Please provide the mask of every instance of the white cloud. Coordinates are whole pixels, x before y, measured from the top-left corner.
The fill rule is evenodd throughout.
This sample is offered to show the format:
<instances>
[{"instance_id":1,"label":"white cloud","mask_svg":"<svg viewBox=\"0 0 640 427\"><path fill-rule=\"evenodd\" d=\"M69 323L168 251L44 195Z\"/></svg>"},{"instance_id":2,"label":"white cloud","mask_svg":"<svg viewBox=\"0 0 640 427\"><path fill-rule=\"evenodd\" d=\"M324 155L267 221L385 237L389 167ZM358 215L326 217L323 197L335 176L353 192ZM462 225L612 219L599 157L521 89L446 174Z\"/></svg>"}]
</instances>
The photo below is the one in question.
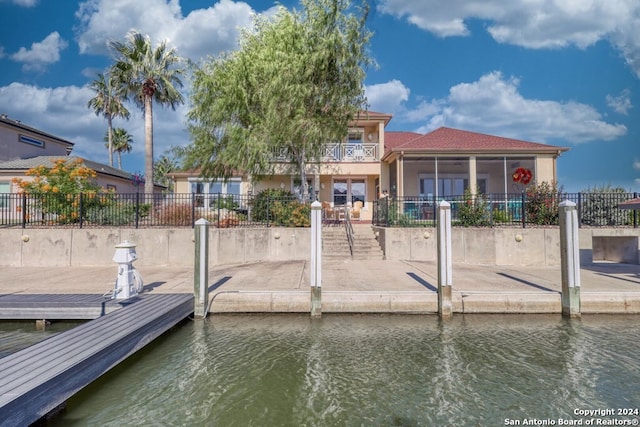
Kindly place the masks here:
<instances>
[{"instance_id":1,"label":"white cloud","mask_svg":"<svg viewBox=\"0 0 640 427\"><path fill-rule=\"evenodd\" d=\"M402 104L409 99L410 90L400 81L395 79L386 83L370 85L365 87L365 93L371 110L374 111L389 113L393 114L397 113L403 109Z\"/></svg>"},{"instance_id":2,"label":"white cloud","mask_svg":"<svg viewBox=\"0 0 640 427\"><path fill-rule=\"evenodd\" d=\"M10 2L16 5L24 7L32 7L36 5L38 1L39 0L0 0L0 3L6 2Z\"/></svg>"},{"instance_id":3,"label":"white cloud","mask_svg":"<svg viewBox=\"0 0 640 427\"><path fill-rule=\"evenodd\" d=\"M497 42L512 44L529 48L560 48L571 45L583 48L590 46L603 39L608 39L621 51L629 64L640 77L640 35L637 30L640 19L640 2L629 0L552 0L542 1L520 0L452 0L448 1L434 0L381 0L378 6L379 11L401 18L405 18L411 23L440 37L469 35L469 30L465 22L474 19L480 19L488 22L486 29Z\"/></svg>"},{"instance_id":4,"label":"white cloud","mask_svg":"<svg viewBox=\"0 0 640 427\"><path fill-rule=\"evenodd\" d=\"M103 54L108 52L107 43L112 40L123 40L128 31L134 29L150 36L152 42L156 43L162 40L168 40L171 46L176 47L179 55L195 60L227 50L236 49L238 40L239 28L251 25L255 12L247 3L222 0L205 9L196 9L184 17L178 0L138 0L134 2L127 0L89 0L81 3L76 15L81 24L75 29L80 52Z\"/></svg>"},{"instance_id":5,"label":"white cloud","mask_svg":"<svg viewBox=\"0 0 640 427\"><path fill-rule=\"evenodd\" d=\"M94 112L87 108L87 102L96 94L87 86L68 86L52 88L45 88L19 83L12 83L8 86L0 87L0 105L4 106L1 112L28 125L75 143L73 154L104 163L109 163L103 140L107 127L106 120L101 116L96 116ZM185 129L184 122L188 106L178 106L176 110L154 107L154 152L157 157L166 149L174 145L185 145L188 141L188 134ZM122 156L124 161L133 157L138 159L139 166L130 171L144 170L143 158L144 148L144 123L142 111L131 104L128 108L131 113L129 121L118 119L114 120L114 127L123 127L133 136L133 153Z\"/></svg>"},{"instance_id":6,"label":"white cloud","mask_svg":"<svg viewBox=\"0 0 640 427\"><path fill-rule=\"evenodd\" d=\"M518 91L519 82L516 78L505 79L500 72L492 72L481 77L478 81L470 83L461 83L451 88L447 98L421 103L417 110L406 113L405 118L424 123L417 131L426 132L441 126L445 126L489 133L541 142L552 140L563 140L575 143L590 141L607 141L615 139L626 134L627 128L620 124L611 124L604 121L601 114L591 106L575 102L561 102L546 100L526 99Z\"/></svg>"},{"instance_id":7,"label":"white cloud","mask_svg":"<svg viewBox=\"0 0 640 427\"><path fill-rule=\"evenodd\" d=\"M606 101L607 105L619 114L628 115L629 110L633 107L630 98L631 94L630 90L626 89L621 92L619 96L606 95Z\"/></svg>"},{"instance_id":8,"label":"white cloud","mask_svg":"<svg viewBox=\"0 0 640 427\"><path fill-rule=\"evenodd\" d=\"M28 70L42 70L47 65L60 61L60 51L66 48L68 44L60 35L58 32L52 32L40 42L34 42L29 49L22 47L15 53L10 56L13 61L24 63L23 69Z\"/></svg>"},{"instance_id":9,"label":"white cloud","mask_svg":"<svg viewBox=\"0 0 640 427\"><path fill-rule=\"evenodd\" d=\"M633 168L640 171L640 159L636 158L633 163Z\"/></svg>"}]
</instances>

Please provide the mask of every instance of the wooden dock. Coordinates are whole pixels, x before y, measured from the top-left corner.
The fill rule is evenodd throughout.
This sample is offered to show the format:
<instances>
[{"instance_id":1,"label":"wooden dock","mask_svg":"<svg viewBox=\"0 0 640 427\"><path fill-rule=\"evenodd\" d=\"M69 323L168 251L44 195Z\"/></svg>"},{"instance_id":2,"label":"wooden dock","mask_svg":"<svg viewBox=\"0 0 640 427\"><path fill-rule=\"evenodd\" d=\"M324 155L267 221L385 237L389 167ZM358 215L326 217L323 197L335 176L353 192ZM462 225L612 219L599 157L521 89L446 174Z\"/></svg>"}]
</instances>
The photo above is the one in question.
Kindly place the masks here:
<instances>
[{"instance_id":1,"label":"wooden dock","mask_svg":"<svg viewBox=\"0 0 640 427\"><path fill-rule=\"evenodd\" d=\"M52 337L2 359L0 365L0 426L28 425L43 417L61 405L74 394L126 358L193 313L194 303L192 294L143 294L123 302L105 305L105 314L86 323ZM33 297L31 301L25 300L36 313L37 298ZM17 310L18 303L13 299L13 309ZM31 318L54 318L49 315ZM107 313L107 307L115 308ZM77 296L77 300L82 300L83 296ZM77 302L78 309L83 304Z\"/></svg>"},{"instance_id":2,"label":"wooden dock","mask_svg":"<svg viewBox=\"0 0 640 427\"><path fill-rule=\"evenodd\" d=\"M5 294L0 296L0 320L28 320L33 319L60 320L93 319L103 316L130 304L129 300L123 302L96 294Z\"/></svg>"}]
</instances>

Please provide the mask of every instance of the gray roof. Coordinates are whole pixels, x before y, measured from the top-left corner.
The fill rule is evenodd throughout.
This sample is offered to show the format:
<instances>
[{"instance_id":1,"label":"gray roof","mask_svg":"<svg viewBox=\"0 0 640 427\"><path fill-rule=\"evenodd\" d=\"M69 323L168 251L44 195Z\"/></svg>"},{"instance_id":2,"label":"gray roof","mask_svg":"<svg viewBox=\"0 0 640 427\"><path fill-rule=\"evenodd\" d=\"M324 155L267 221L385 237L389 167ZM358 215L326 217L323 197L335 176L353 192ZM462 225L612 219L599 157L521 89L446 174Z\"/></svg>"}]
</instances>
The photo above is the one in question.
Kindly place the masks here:
<instances>
[{"instance_id":1,"label":"gray roof","mask_svg":"<svg viewBox=\"0 0 640 427\"><path fill-rule=\"evenodd\" d=\"M54 162L60 159L72 161L78 159L82 160L85 166L97 172L95 173L110 175L128 180L132 179L132 174L122 170L104 164L89 160L76 156L37 156L37 157L18 159L0 162L0 170L26 170L40 166L44 166L49 168L54 166Z\"/></svg>"},{"instance_id":2,"label":"gray roof","mask_svg":"<svg viewBox=\"0 0 640 427\"><path fill-rule=\"evenodd\" d=\"M20 129L44 136L51 139L55 140L61 143L66 144L72 147L74 143L54 135L45 132L40 130L24 124L18 120L11 119L5 114L0 114L0 122Z\"/></svg>"}]
</instances>

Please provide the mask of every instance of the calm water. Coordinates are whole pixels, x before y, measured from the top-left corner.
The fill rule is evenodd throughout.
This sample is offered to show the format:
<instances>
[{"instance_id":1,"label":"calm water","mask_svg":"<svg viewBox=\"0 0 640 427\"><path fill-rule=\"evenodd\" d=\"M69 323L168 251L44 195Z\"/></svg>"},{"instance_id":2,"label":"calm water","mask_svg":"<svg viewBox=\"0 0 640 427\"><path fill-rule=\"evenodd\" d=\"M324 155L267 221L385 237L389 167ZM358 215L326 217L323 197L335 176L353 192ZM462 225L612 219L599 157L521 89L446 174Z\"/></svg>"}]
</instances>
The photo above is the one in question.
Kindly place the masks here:
<instances>
[{"instance_id":1,"label":"calm water","mask_svg":"<svg viewBox=\"0 0 640 427\"><path fill-rule=\"evenodd\" d=\"M75 327L82 322L54 322L48 325L45 330L37 330L35 321L2 321L0 324L0 358L4 357L66 330Z\"/></svg>"},{"instance_id":2,"label":"calm water","mask_svg":"<svg viewBox=\"0 0 640 427\"><path fill-rule=\"evenodd\" d=\"M478 426L505 425L505 420L576 418L573 409L638 408L640 404L640 316L588 316L579 321L568 321L556 316L455 316L451 322L441 323L436 316L357 316L327 315L314 322L306 316L233 316L214 316L203 322L187 322L169 333L69 401L68 411L50 425L141 426Z\"/></svg>"}]
</instances>

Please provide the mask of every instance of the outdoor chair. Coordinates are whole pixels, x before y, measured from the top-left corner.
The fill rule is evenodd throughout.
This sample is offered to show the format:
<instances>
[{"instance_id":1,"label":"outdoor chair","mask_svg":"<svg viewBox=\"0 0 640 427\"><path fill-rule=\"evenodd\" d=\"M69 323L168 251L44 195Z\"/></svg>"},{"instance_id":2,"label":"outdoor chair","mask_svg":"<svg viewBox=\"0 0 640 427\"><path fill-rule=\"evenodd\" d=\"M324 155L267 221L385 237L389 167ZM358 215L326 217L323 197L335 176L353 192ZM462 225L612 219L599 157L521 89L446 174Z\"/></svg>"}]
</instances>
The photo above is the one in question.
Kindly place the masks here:
<instances>
[{"instance_id":1,"label":"outdoor chair","mask_svg":"<svg viewBox=\"0 0 640 427\"><path fill-rule=\"evenodd\" d=\"M351 219L360 221L361 217L361 210L363 206L363 202L361 201L358 201L354 202L353 207L351 210Z\"/></svg>"}]
</instances>

